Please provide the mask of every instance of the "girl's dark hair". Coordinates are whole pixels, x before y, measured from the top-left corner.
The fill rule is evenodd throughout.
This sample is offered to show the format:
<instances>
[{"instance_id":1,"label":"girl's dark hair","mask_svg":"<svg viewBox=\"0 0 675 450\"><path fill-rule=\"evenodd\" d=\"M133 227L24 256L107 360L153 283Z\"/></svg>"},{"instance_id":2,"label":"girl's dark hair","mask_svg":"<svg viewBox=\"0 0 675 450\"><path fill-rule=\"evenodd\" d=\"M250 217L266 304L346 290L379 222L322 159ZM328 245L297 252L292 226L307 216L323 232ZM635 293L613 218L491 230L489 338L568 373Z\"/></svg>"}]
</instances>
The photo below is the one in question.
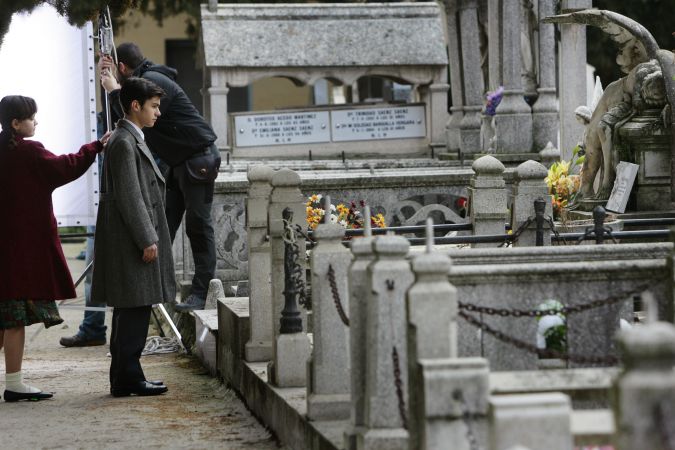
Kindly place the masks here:
<instances>
[{"instance_id":1,"label":"girl's dark hair","mask_svg":"<svg viewBox=\"0 0 675 450\"><path fill-rule=\"evenodd\" d=\"M0 102L0 125L2 128L2 133L0 133L0 147L7 144L11 147L15 146L14 132L11 123L15 119L20 121L31 118L37 111L37 106L35 100L31 98L17 95L4 96Z\"/></svg>"},{"instance_id":2,"label":"girl's dark hair","mask_svg":"<svg viewBox=\"0 0 675 450\"><path fill-rule=\"evenodd\" d=\"M131 103L135 100L139 102L141 106L148 100L155 97L160 97L164 95L164 90L151 81L142 78L132 77L124 81L120 93L119 100L123 110L125 113L129 113L131 107Z\"/></svg>"}]
</instances>

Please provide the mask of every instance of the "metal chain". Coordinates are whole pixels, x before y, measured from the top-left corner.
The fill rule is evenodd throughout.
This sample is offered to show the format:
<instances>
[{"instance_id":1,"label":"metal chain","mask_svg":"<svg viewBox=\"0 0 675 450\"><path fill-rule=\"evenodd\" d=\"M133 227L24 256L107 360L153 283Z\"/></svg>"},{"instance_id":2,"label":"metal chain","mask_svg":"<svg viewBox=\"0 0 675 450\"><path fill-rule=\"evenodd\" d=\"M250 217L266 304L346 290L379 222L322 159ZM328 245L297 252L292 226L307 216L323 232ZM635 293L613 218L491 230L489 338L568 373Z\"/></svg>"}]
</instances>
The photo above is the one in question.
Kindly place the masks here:
<instances>
[{"instance_id":1,"label":"metal chain","mask_svg":"<svg viewBox=\"0 0 675 450\"><path fill-rule=\"evenodd\" d=\"M343 308L340 298L335 277L335 273L333 268L331 264L329 264L328 271L328 278L334 302L339 316L344 325L349 327L350 325L349 319L346 314Z\"/></svg>"},{"instance_id":2,"label":"metal chain","mask_svg":"<svg viewBox=\"0 0 675 450\"><path fill-rule=\"evenodd\" d=\"M470 411L467 403L463 395L462 391L458 389L453 392L453 398L460 403L462 412L462 419L467 429L466 434L467 439L469 443L469 450L480 450L481 448L475 435L473 428L473 416Z\"/></svg>"},{"instance_id":3,"label":"metal chain","mask_svg":"<svg viewBox=\"0 0 675 450\"><path fill-rule=\"evenodd\" d=\"M407 418L405 401L403 393L403 383L401 378L401 374L400 363L398 352L394 345L392 348L392 356L394 375L394 381L396 390L396 394L398 399L398 404L399 412L402 423L404 429L408 430L408 423Z\"/></svg>"},{"instance_id":4,"label":"metal chain","mask_svg":"<svg viewBox=\"0 0 675 450\"><path fill-rule=\"evenodd\" d=\"M507 240L506 240L498 246L502 247L507 244L511 245L517 241L519 237L525 230L535 219L535 217L529 217L527 221L522 224L518 229L509 236Z\"/></svg>"},{"instance_id":5,"label":"metal chain","mask_svg":"<svg viewBox=\"0 0 675 450\"><path fill-rule=\"evenodd\" d=\"M584 235L577 239L576 245L580 245L582 241L587 240L585 239L591 235L595 235L595 226L590 226L585 229ZM614 244L618 244L618 242L612 233L613 229L608 226L603 227L603 235L606 234L611 238Z\"/></svg>"},{"instance_id":6,"label":"metal chain","mask_svg":"<svg viewBox=\"0 0 675 450\"><path fill-rule=\"evenodd\" d=\"M585 304L566 306L560 309L550 309L542 310L536 309L530 310L499 308L481 306L467 303L459 302L458 308L471 312L504 317L540 317L559 314L568 315L584 312L593 309L614 304L625 300L626 298L642 292L648 288L650 284L643 284L632 290L604 299L591 301Z\"/></svg>"},{"instance_id":7,"label":"metal chain","mask_svg":"<svg viewBox=\"0 0 675 450\"><path fill-rule=\"evenodd\" d=\"M284 231L281 238L291 247L291 258L293 262L293 266L291 276L292 281L298 293L298 303L307 310L311 310L311 301L307 293L306 285L303 279L303 273L302 268L298 262L300 251L297 243L296 230L291 222L285 219L282 219L284 224ZM299 228L299 224L295 226Z\"/></svg>"},{"instance_id":8,"label":"metal chain","mask_svg":"<svg viewBox=\"0 0 675 450\"><path fill-rule=\"evenodd\" d=\"M568 245L567 241L562 237L560 235L559 231L556 229L554 221L552 217L548 215L545 219L548 224L549 224L551 232L552 232L557 239L558 241L562 241L564 245Z\"/></svg>"},{"instance_id":9,"label":"metal chain","mask_svg":"<svg viewBox=\"0 0 675 450\"><path fill-rule=\"evenodd\" d=\"M665 400L663 400L657 404L655 408L655 423L658 429L659 436L664 450L675 450L675 430L673 429L672 416L673 412L672 410Z\"/></svg>"},{"instance_id":10,"label":"metal chain","mask_svg":"<svg viewBox=\"0 0 675 450\"><path fill-rule=\"evenodd\" d=\"M529 343L507 335L502 332L491 327L472 316L460 311L458 315L472 325L492 335L496 338L502 341L510 344L520 349L536 354L541 358L556 358L580 364L593 364L614 365L618 363L618 359L612 356L602 357L590 357L560 352L553 350L540 349L534 345Z\"/></svg>"}]
</instances>

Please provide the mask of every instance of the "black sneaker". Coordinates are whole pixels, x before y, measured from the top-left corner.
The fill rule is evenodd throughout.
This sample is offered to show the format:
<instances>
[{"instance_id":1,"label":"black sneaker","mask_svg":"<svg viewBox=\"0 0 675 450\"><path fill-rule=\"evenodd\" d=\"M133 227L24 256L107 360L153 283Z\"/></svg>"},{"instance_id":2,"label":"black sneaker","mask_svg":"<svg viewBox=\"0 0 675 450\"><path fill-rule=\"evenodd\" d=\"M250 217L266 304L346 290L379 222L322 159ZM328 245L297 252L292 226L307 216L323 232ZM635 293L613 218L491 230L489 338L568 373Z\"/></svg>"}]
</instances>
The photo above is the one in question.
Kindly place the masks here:
<instances>
[{"instance_id":1,"label":"black sneaker","mask_svg":"<svg viewBox=\"0 0 675 450\"><path fill-rule=\"evenodd\" d=\"M185 301L176 305L174 309L181 312L185 312L197 310L203 310L205 306L206 301L194 295L190 295Z\"/></svg>"}]
</instances>

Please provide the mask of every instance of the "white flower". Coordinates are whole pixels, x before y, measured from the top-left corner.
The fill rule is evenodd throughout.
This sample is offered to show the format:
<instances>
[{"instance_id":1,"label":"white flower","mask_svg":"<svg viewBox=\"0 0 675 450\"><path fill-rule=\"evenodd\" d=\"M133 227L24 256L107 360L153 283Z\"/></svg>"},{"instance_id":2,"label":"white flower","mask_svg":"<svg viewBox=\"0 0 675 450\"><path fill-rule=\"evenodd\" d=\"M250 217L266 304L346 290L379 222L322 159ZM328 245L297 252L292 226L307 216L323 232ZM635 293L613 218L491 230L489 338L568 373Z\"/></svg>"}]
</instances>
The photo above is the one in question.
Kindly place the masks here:
<instances>
[{"instance_id":1,"label":"white flower","mask_svg":"<svg viewBox=\"0 0 675 450\"><path fill-rule=\"evenodd\" d=\"M334 223L332 224L338 223L338 219L337 215L333 214L331 214L330 217L330 223Z\"/></svg>"},{"instance_id":2,"label":"white flower","mask_svg":"<svg viewBox=\"0 0 675 450\"><path fill-rule=\"evenodd\" d=\"M317 201L319 201L323 198L322 194L318 194L316 195Z\"/></svg>"},{"instance_id":3,"label":"white flower","mask_svg":"<svg viewBox=\"0 0 675 450\"><path fill-rule=\"evenodd\" d=\"M332 211L336 211L336 206L332 204L330 206L330 210Z\"/></svg>"},{"instance_id":4,"label":"white flower","mask_svg":"<svg viewBox=\"0 0 675 450\"><path fill-rule=\"evenodd\" d=\"M541 317L538 323L536 339L537 339L537 348L542 349L546 349L546 342L545 335L546 331L553 327L560 326L565 324L564 320L558 315L548 315Z\"/></svg>"}]
</instances>

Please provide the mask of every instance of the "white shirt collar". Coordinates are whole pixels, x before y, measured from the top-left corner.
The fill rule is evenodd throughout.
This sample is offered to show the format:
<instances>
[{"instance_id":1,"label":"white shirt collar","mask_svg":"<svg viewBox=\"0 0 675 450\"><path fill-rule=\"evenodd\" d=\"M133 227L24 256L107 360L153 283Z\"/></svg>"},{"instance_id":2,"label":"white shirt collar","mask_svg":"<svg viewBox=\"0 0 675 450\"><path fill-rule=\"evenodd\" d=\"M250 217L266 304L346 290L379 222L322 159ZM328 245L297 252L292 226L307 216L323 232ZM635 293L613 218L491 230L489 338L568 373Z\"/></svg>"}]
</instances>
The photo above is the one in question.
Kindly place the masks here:
<instances>
[{"instance_id":1,"label":"white shirt collar","mask_svg":"<svg viewBox=\"0 0 675 450\"><path fill-rule=\"evenodd\" d=\"M142 140L144 141L144 134L141 128L131 121L125 118L122 120L124 120L134 128L137 132L141 139Z\"/></svg>"}]
</instances>

